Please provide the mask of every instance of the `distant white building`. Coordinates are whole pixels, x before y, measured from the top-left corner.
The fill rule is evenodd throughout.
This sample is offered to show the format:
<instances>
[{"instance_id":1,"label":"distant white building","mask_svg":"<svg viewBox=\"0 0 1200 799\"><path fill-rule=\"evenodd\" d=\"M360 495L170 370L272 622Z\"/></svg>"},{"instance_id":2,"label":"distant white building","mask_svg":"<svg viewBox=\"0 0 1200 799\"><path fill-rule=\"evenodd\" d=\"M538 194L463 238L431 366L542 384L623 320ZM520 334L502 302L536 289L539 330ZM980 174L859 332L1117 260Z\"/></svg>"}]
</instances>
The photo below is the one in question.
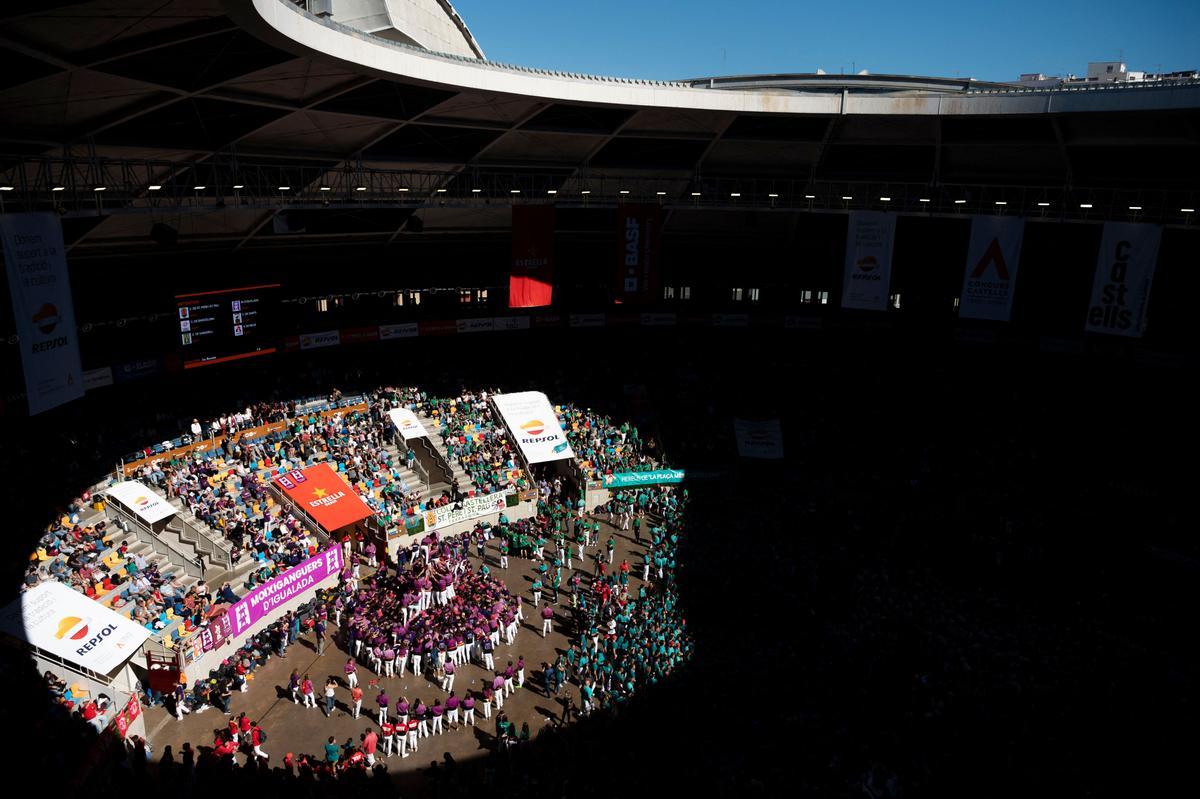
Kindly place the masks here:
<instances>
[{"instance_id":1,"label":"distant white building","mask_svg":"<svg viewBox=\"0 0 1200 799\"><path fill-rule=\"evenodd\" d=\"M1099 62L1089 62L1086 77L1069 74L1064 78L1036 73L1023 73L1011 84L1027 88L1054 88L1065 85L1148 82L1175 80L1196 79L1200 74L1197 70L1187 70L1169 73L1158 74L1141 71L1130 71L1123 61L1103 61Z\"/></svg>"}]
</instances>

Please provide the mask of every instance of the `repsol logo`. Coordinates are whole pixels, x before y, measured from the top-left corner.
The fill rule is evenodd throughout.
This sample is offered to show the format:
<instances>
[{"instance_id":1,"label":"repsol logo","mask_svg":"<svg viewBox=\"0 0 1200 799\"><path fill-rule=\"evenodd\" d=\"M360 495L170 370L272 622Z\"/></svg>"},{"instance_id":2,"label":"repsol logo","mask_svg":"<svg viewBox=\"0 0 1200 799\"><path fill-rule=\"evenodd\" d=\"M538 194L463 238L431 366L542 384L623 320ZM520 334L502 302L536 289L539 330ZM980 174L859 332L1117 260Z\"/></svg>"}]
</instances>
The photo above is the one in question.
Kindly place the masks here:
<instances>
[{"instance_id":1,"label":"repsol logo","mask_svg":"<svg viewBox=\"0 0 1200 799\"><path fill-rule=\"evenodd\" d=\"M81 646L76 651L79 656L83 656L94 649L97 646L108 636L117 631L116 625L108 625L97 632L95 636L89 639Z\"/></svg>"},{"instance_id":2,"label":"repsol logo","mask_svg":"<svg viewBox=\"0 0 1200 799\"><path fill-rule=\"evenodd\" d=\"M553 441L560 437L556 434L552 434L546 436L523 438L520 439L521 443L525 444L529 444Z\"/></svg>"},{"instance_id":3,"label":"repsol logo","mask_svg":"<svg viewBox=\"0 0 1200 799\"><path fill-rule=\"evenodd\" d=\"M863 281L879 281L882 279L880 274L874 273L852 273L851 278L852 280Z\"/></svg>"},{"instance_id":4,"label":"repsol logo","mask_svg":"<svg viewBox=\"0 0 1200 799\"><path fill-rule=\"evenodd\" d=\"M61 336L38 343L34 343L31 347L31 352L36 353L44 352L69 345L69 339L65 336Z\"/></svg>"}]
</instances>

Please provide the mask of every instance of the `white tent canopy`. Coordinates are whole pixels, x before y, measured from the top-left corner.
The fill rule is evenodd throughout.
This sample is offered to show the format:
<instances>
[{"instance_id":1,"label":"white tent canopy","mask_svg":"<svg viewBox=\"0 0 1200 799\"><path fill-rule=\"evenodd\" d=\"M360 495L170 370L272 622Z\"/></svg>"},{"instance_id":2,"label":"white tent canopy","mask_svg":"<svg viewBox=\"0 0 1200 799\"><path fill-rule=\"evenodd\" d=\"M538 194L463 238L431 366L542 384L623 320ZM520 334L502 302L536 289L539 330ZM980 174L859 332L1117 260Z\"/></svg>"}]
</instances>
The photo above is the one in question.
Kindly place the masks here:
<instances>
[{"instance_id":1,"label":"white tent canopy","mask_svg":"<svg viewBox=\"0 0 1200 799\"><path fill-rule=\"evenodd\" d=\"M529 464L558 461L575 457L558 420L557 416L546 395L540 392L530 391L493 395L493 401Z\"/></svg>"},{"instance_id":2,"label":"white tent canopy","mask_svg":"<svg viewBox=\"0 0 1200 799\"><path fill-rule=\"evenodd\" d=\"M406 408L398 408L389 411L388 415L396 429L405 440L417 438L428 438L428 433L414 412Z\"/></svg>"},{"instance_id":3,"label":"white tent canopy","mask_svg":"<svg viewBox=\"0 0 1200 799\"><path fill-rule=\"evenodd\" d=\"M106 493L134 513L147 524L151 524L173 516L176 512L175 508L148 487L136 481L124 481L106 489Z\"/></svg>"}]
</instances>

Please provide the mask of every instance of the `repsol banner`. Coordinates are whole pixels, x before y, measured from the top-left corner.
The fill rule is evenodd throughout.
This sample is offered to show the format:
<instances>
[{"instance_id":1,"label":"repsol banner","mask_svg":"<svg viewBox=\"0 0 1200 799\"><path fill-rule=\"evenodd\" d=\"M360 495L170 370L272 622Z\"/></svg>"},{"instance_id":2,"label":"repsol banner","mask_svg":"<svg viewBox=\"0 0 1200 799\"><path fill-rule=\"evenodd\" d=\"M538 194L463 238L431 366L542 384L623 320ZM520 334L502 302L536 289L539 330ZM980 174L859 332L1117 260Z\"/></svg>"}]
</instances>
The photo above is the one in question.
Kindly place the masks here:
<instances>
[{"instance_id":1,"label":"repsol banner","mask_svg":"<svg viewBox=\"0 0 1200 799\"><path fill-rule=\"evenodd\" d=\"M19 337L29 411L33 415L83 397L85 391L60 218L50 213L0 214L0 230L16 328Z\"/></svg>"},{"instance_id":2,"label":"repsol banner","mask_svg":"<svg viewBox=\"0 0 1200 799\"><path fill-rule=\"evenodd\" d=\"M657 205L633 205L621 205L617 210L618 236L618 265L614 290L616 298L626 302L642 299L653 301L657 292L660 272L661 207Z\"/></svg>"},{"instance_id":3,"label":"repsol banner","mask_svg":"<svg viewBox=\"0 0 1200 799\"><path fill-rule=\"evenodd\" d=\"M552 301L554 255L555 207L550 205L513 205L512 210L512 255L509 286L509 308L548 307Z\"/></svg>"},{"instance_id":4,"label":"repsol banner","mask_svg":"<svg viewBox=\"0 0 1200 799\"><path fill-rule=\"evenodd\" d=\"M1025 221L1019 218L995 216L976 216L973 220L959 310L959 317L1009 322Z\"/></svg>"},{"instance_id":5,"label":"repsol banner","mask_svg":"<svg viewBox=\"0 0 1200 799\"><path fill-rule=\"evenodd\" d=\"M896 215L872 211L856 211L849 214L844 281L841 307L868 310L885 310L888 302Z\"/></svg>"},{"instance_id":6,"label":"repsol banner","mask_svg":"<svg viewBox=\"0 0 1200 799\"><path fill-rule=\"evenodd\" d=\"M1136 223L1108 222L1104 228L1085 329L1089 332L1094 332L1133 337L1139 337L1144 333L1146 305L1148 301L1162 233L1162 226Z\"/></svg>"}]
</instances>

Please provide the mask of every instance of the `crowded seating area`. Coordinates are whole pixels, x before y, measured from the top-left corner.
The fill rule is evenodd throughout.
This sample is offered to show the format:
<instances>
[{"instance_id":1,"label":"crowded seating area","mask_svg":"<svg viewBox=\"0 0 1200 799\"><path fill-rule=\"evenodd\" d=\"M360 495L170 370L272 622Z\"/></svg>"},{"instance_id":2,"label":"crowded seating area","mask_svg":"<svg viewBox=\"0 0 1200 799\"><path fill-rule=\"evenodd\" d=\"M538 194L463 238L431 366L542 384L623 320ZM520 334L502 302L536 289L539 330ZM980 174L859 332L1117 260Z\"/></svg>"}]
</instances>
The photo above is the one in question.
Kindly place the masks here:
<instances>
[{"instance_id":1,"label":"crowded seating area","mask_svg":"<svg viewBox=\"0 0 1200 799\"><path fill-rule=\"evenodd\" d=\"M628 422L617 425L606 415L568 403L560 405L559 421L588 480L600 480L603 476L621 472L635 472L655 469L664 465L655 461L645 450L641 436L636 426Z\"/></svg>"}]
</instances>

